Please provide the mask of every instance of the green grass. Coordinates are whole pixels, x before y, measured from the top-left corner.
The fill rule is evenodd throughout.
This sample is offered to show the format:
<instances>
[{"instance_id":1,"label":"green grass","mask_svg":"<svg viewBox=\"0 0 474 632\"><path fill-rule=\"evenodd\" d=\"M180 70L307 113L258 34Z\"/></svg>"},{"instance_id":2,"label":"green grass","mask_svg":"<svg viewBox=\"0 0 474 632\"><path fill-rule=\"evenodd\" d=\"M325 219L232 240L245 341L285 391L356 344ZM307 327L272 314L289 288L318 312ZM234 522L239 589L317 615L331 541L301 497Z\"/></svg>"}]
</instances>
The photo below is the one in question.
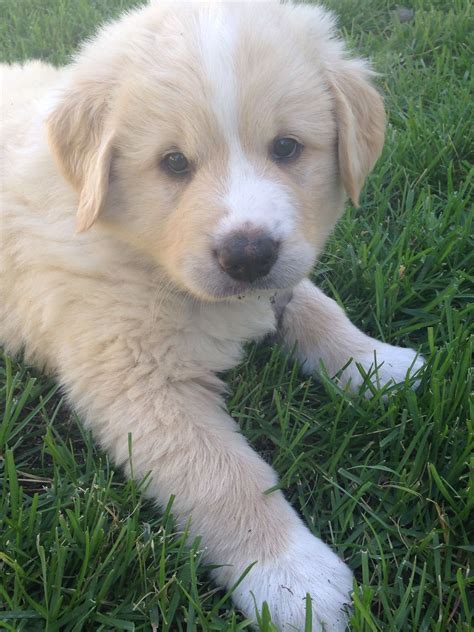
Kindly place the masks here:
<instances>
[{"instance_id":1,"label":"green grass","mask_svg":"<svg viewBox=\"0 0 474 632\"><path fill-rule=\"evenodd\" d=\"M277 469L287 496L314 531L334 546L353 568L358 582L352 626L353 631L471 631L470 558L473 552L473 439L470 332L473 261L472 224L472 51L468 45L474 31L468 0L413 0L414 19L402 24L392 14L395 4L382 0L330 0L341 17L341 28L355 47L373 58L391 117L384 154L368 184L359 210L349 207L314 276L318 283L345 306L352 319L368 333L388 341L421 348L429 363L417 393L402 385L385 398L348 397L329 381L304 380L293 363L277 349L251 347L246 362L228 376L232 394L228 405L248 439ZM55 382L7 357L1 369L0 460L1 477L0 542L0 627L14 631L166 630L244 630L249 626L232 607L230 598L214 588L199 557L199 542L191 549L184 547L185 534L176 534L170 507L163 516L142 499L140 485L125 481L96 447L62 399ZM77 45L101 21L136 3L129 0L3 0L0 33L2 58L9 61L37 56L62 64ZM272 630L267 612L262 613L261 630Z\"/></svg>"}]
</instances>

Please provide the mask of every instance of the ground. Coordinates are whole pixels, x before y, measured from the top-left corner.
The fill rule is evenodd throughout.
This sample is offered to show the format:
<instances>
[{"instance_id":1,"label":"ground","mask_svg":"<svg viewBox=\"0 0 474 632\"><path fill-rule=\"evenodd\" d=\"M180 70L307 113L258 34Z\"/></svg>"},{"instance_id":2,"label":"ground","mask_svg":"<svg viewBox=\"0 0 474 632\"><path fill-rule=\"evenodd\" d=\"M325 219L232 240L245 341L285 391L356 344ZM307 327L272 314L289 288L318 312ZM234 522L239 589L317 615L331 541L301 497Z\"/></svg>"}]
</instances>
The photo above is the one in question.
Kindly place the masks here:
<instances>
[{"instance_id":1,"label":"ground","mask_svg":"<svg viewBox=\"0 0 474 632\"><path fill-rule=\"evenodd\" d=\"M417 393L402 385L372 399L344 394L329 380L304 379L294 364L277 349L250 347L247 361L227 377L232 391L227 405L251 443L278 469L284 491L315 533L334 546L355 572L357 582L351 626L354 631L471 631L469 556L474 551L472 522L473 494L473 423L469 413L471 355L469 341L474 246L470 239L472 216L472 41L473 23L469 0L413 0L400 7L386 0L329 0L351 45L373 59L390 116L385 151L367 185L358 210L349 206L314 276L317 283L345 306L351 318L369 334L389 342L420 348L429 362ZM184 546L184 534L175 534L170 508L162 515L141 498L140 486L124 480L92 442L62 398L55 382L7 357L0 371L0 460L1 490L0 529L0 627L14 631L146 630L173 631L250 629L225 594L215 590L199 557L199 542L190 550ZM2 0L1 56L8 61L39 57L61 64L98 23L136 3L131 0ZM265 612L259 628L273 630Z\"/></svg>"}]
</instances>

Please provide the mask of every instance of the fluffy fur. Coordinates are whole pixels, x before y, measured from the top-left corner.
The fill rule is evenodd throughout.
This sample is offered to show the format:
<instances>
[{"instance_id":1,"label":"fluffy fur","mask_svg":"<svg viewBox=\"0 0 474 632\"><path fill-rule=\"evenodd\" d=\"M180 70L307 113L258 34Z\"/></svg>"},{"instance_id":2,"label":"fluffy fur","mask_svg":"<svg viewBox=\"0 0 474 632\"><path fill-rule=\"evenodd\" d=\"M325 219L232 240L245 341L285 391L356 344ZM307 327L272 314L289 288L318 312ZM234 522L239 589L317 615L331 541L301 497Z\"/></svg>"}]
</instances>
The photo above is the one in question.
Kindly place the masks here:
<instances>
[{"instance_id":1,"label":"fluffy fur","mask_svg":"<svg viewBox=\"0 0 474 632\"><path fill-rule=\"evenodd\" d=\"M151 473L148 493L161 507L175 494L174 512L181 525L191 520L191 536L201 535L206 561L216 565L215 581L230 588L248 565L257 562L233 596L236 603L250 618L266 599L276 623L283 630L304 628L304 595L312 596L314 630L342 631L346 625L345 604L349 602L353 576L347 566L304 526L281 492L262 493L277 483L274 471L251 449L226 411L221 395L224 386L216 375L241 362L243 342L277 331L283 344L295 352L308 373L323 365L332 375L353 359L340 378L356 387L360 380L356 362L369 371L376 355L380 383L402 379L422 364L413 351L376 342L356 329L337 305L305 279L341 213L346 194L357 204L360 188L383 147L384 116L382 100L370 83L371 72L364 61L350 59L334 33L332 16L319 7L275 3L152 3L107 26L83 48L72 65L60 70L38 62L3 68L0 340L7 350L55 374L86 425L119 466L128 469L128 434L132 433L134 473L139 478ZM267 276L251 284L231 279L217 264L214 249L232 230L262 230L280 242L279 258ZM275 137L294 136L305 148L296 160L283 164L272 159L269 148ZM162 158L170 151L183 151L193 167L190 173L178 178L163 169Z\"/></svg>"}]
</instances>

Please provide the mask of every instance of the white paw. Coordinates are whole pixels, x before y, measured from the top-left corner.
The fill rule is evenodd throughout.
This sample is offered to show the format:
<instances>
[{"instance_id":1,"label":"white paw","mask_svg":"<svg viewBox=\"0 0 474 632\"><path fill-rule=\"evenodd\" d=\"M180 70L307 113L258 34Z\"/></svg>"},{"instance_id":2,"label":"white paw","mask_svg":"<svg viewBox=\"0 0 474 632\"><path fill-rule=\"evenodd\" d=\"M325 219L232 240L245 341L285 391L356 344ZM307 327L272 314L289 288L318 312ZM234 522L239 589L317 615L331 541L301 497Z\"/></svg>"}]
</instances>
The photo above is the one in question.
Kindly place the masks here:
<instances>
[{"instance_id":1,"label":"white paw","mask_svg":"<svg viewBox=\"0 0 474 632\"><path fill-rule=\"evenodd\" d=\"M293 533L290 546L284 555L270 562L256 564L233 593L233 599L237 606L250 618L255 619L255 606L261 611L263 602L267 602L273 622L281 632L303 632L305 628L306 606L306 594L310 593L312 606L312 632L343 632L347 626L348 610L352 588L352 572L344 562L326 545L320 540L312 535L304 526L300 526Z\"/></svg>"},{"instance_id":2,"label":"white paw","mask_svg":"<svg viewBox=\"0 0 474 632\"><path fill-rule=\"evenodd\" d=\"M398 384L416 375L425 363L424 358L411 349L399 347L371 340L372 345L369 350L361 352L354 358L349 366L341 373L340 380L343 385L348 384L351 390L358 390L365 380L364 373L369 376L370 381L377 389L391 383ZM411 382L413 388L417 388L420 380L415 380Z\"/></svg>"}]
</instances>

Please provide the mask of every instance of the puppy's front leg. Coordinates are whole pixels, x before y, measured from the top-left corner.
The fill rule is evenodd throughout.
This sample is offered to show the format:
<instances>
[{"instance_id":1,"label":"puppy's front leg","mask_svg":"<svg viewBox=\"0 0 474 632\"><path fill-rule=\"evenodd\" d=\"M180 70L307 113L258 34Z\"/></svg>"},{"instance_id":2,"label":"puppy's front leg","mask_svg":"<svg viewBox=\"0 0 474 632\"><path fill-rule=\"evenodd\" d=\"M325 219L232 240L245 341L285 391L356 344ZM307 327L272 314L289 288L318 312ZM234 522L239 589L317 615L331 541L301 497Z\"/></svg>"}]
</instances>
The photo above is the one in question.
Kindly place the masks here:
<instances>
[{"instance_id":1,"label":"puppy's front leg","mask_svg":"<svg viewBox=\"0 0 474 632\"><path fill-rule=\"evenodd\" d=\"M313 630L340 632L347 626L344 605L351 600L352 572L330 548L309 532L280 492L264 493L277 483L273 469L250 448L234 421L223 409L220 397L215 392L216 380L204 374L190 379L177 379L163 372L163 367L144 347L138 363L131 342L123 338L113 338L99 346L101 353L93 353L87 340L81 349L80 336L75 336L75 353L63 354L60 372L74 406L83 411L85 422L118 463L129 469L127 435L132 434L132 460L134 475L141 478L151 473L147 493L163 507L174 494L173 514L182 527L190 522L191 537L200 536L205 560L220 567L214 571L216 582L227 588L232 587L250 564L257 562L233 594L234 602L248 617L255 618L255 602L259 609L266 600L275 623L282 630L304 630L305 596L309 592L313 601ZM212 381L214 389L206 387L206 381Z\"/></svg>"},{"instance_id":2,"label":"puppy's front leg","mask_svg":"<svg viewBox=\"0 0 474 632\"><path fill-rule=\"evenodd\" d=\"M397 383L403 381L409 372L413 376L423 365L423 359L412 350L395 346L380 342L366 335L353 325L344 312L337 304L309 281L305 279L295 289L280 318L280 335L287 349L294 352L305 372L311 373L320 369L322 364L331 376L335 374L350 362L346 369L342 372L340 380L355 390L362 384L364 379L356 364L361 365L365 372L372 374L372 382L379 387L391 381Z\"/></svg>"}]
</instances>

